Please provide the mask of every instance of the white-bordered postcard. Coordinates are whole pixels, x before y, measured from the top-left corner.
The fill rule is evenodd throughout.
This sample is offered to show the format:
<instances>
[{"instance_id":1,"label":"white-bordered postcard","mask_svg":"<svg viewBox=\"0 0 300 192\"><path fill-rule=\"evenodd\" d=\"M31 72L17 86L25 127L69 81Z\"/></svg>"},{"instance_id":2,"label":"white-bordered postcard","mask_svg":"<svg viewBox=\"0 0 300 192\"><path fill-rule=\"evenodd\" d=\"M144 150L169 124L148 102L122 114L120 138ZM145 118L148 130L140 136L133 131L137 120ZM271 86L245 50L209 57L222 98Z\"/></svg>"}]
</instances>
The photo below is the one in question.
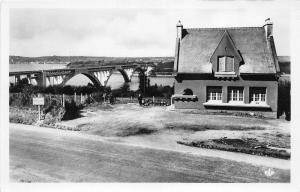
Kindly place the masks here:
<instances>
[{"instance_id":1,"label":"white-bordered postcard","mask_svg":"<svg viewBox=\"0 0 300 192\"><path fill-rule=\"evenodd\" d=\"M299 32L300 10L299 1L176 1L152 1L66 2L52 1L39 2L3 1L1 5L1 176L1 191L46 191L73 190L78 191L83 189L125 191L139 190L154 191L161 190L190 191L223 189L233 191L237 190L272 191L297 191L297 166L297 147L297 103L295 97L297 90L295 70L297 72L297 43Z\"/></svg>"}]
</instances>

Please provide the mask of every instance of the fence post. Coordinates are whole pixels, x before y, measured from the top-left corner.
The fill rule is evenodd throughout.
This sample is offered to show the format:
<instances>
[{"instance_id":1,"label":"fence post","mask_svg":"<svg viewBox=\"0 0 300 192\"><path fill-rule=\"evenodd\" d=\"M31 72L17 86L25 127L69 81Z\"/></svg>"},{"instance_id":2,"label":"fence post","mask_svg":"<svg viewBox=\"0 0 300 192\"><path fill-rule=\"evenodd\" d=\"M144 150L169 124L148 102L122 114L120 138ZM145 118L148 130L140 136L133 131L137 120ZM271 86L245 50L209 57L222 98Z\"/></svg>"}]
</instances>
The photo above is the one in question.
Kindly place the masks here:
<instances>
[{"instance_id":1,"label":"fence post","mask_svg":"<svg viewBox=\"0 0 300 192\"><path fill-rule=\"evenodd\" d=\"M76 96L77 96L75 91L74 94L74 101L76 104Z\"/></svg>"},{"instance_id":2,"label":"fence post","mask_svg":"<svg viewBox=\"0 0 300 192\"><path fill-rule=\"evenodd\" d=\"M41 120L41 114L40 109L40 105L38 105L38 109L39 115L38 116L40 122Z\"/></svg>"},{"instance_id":3,"label":"fence post","mask_svg":"<svg viewBox=\"0 0 300 192\"><path fill-rule=\"evenodd\" d=\"M63 107L65 107L65 97L63 93L62 98L63 101L62 102Z\"/></svg>"},{"instance_id":4,"label":"fence post","mask_svg":"<svg viewBox=\"0 0 300 192\"><path fill-rule=\"evenodd\" d=\"M94 103L94 99L92 98L91 94L89 94L89 98L91 103Z\"/></svg>"}]
</instances>

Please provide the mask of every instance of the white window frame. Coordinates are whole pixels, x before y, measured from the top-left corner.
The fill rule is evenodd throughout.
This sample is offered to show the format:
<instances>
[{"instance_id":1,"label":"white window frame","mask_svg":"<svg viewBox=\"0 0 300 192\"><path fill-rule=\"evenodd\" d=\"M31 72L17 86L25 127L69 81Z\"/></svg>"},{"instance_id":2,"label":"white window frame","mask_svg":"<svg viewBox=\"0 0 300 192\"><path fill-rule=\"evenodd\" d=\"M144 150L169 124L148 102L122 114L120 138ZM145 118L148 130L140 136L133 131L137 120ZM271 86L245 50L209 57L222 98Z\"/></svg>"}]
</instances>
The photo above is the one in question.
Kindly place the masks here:
<instances>
[{"instance_id":1,"label":"white window frame","mask_svg":"<svg viewBox=\"0 0 300 192\"><path fill-rule=\"evenodd\" d=\"M254 93L250 91L250 97L252 99L250 103L253 104L258 104L258 105L262 104L266 104L267 102L267 88L265 87L250 87L250 90L253 89L257 88L258 89L264 89L265 91L265 93ZM256 100L257 99L259 100Z\"/></svg>"},{"instance_id":2,"label":"white window frame","mask_svg":"<svg viewBox=\"0 0 300 192\"><path fill-rule=\"evenodd\" d=\"M207 98L207 102L212 103L222 103L223 95L223 91L222 87L218 86L208 86L207 89L207 94L209 94ZM211 91L210 93L209 88L214 89L219 89L222 91L220 92L213 92Z\"/></svg>"},{"instance_id":3,"label":"white window frame","mask_svg":"<svg viewBox=\"0 0 300 192\"><path fill-rule=\"evenodd\" d=\"M242 87L228 87L229 95L230 95L228 99L228 103L244 103L244 88ZM233 98L236 98L234 101ZM236 94L235 92L236 90Z\"/></svg>"}]
</instances>

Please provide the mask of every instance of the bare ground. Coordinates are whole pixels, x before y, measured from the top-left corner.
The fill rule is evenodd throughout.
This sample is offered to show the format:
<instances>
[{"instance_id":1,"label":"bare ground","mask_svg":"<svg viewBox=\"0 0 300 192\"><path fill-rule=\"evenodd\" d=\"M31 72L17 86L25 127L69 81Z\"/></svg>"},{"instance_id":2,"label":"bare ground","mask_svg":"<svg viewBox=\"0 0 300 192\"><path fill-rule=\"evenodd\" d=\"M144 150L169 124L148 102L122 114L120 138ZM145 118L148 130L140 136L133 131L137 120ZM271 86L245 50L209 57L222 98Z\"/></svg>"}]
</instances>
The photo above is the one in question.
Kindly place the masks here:
<instances>
[{"instance_id":1,"label":"bare ground","mask_svg":"<svg viewBox=\"0 0 300 192\"><path fill-rule=\"evenodd\" d=\"M65 126L74 127L81 130L86 134L97 135L111 141L123 143L130 143L135 145L146 146L175 150L198 152L211 156L216 156L220 155L225 158L240 161L245 161L250 163L267 164L271 162L276 166L289 168L289 160L283 160L281 161L273 158L259 157L253 155L239 154L231 152L227 152L205 149L189 149L185 146L183 147L176 143L177 141L198 140L217 139L222 137L233 138L255 138L261 142L266 142L271 145L290 151L290 127L289 122L283 120L271 119L262 119L233 116L219 115L191 114L167 110L165 107L154 107L144 108L134 104L128 104L126 105L116 105L111 107L95 106L91 108L87 108L82 112L85 117L60 123Z\"/></svg>"},{"instance_id":2,"label":"bare ground","mask_svg":"<svg viewBox=\"0 0 300 192\"><path fill-rule=\"evenodd\" d=\"M80 132L50 129L35 126L18 124L10 124L10 174L11 182L211 182L262 182L266 183L273 182L290 182L290 171L285 168L277 168L271 165L252 165L248 163L229 160L221 157L208 157L204 154L198 154L183 152L176 150L165 150L146 147L136 146L126 143L119 143L107 141L100 136L87 134Z\"/></svg>"}]
</instances>

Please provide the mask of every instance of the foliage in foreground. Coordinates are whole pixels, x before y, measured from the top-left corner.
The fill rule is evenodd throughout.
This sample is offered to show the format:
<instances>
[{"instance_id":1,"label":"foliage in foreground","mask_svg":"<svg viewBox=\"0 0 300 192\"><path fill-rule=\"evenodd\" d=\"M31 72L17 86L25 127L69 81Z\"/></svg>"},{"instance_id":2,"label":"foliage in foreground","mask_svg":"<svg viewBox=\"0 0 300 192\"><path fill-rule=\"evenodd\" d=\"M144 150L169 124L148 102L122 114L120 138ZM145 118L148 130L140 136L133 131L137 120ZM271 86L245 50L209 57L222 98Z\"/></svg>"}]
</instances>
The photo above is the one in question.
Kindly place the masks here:
<instances>
[{"instance_id":1,"label":"foliage in foreground","mask_svg":"<svg viewBox=\"0 0 300 192\"><path fill-rule=\"evenodd\" d=\"M9 122L13 123L17 123L31 125L36 123L38 118L38 112L39 111L26 108L21 109L13 107L10 107L9 118Z\"/></svg>"},{"instance_id":2,"label":"foliage in foreground","mask_svg":"<svg viewBox=\"0 0 300 192\"><path fill-rule=\"evenodd\" d=\"M80 117L80 111L82 107L83 106L77 106L74 101L68 102L65 103L65 107L63 107L60 103L53 100L51 104L46 107L42 109L41 116L43 116L44 120L42 121L42 125L50 126L54 126L57 122L59 122L63 120L67 120L74 119ZM37 124L38 120L38 111L36 106L32 107L26 107L20 108L14 107L10 107L9 118L10 122L14 123L18 123L32 125Z\"/></svg>"}]
</instances>

